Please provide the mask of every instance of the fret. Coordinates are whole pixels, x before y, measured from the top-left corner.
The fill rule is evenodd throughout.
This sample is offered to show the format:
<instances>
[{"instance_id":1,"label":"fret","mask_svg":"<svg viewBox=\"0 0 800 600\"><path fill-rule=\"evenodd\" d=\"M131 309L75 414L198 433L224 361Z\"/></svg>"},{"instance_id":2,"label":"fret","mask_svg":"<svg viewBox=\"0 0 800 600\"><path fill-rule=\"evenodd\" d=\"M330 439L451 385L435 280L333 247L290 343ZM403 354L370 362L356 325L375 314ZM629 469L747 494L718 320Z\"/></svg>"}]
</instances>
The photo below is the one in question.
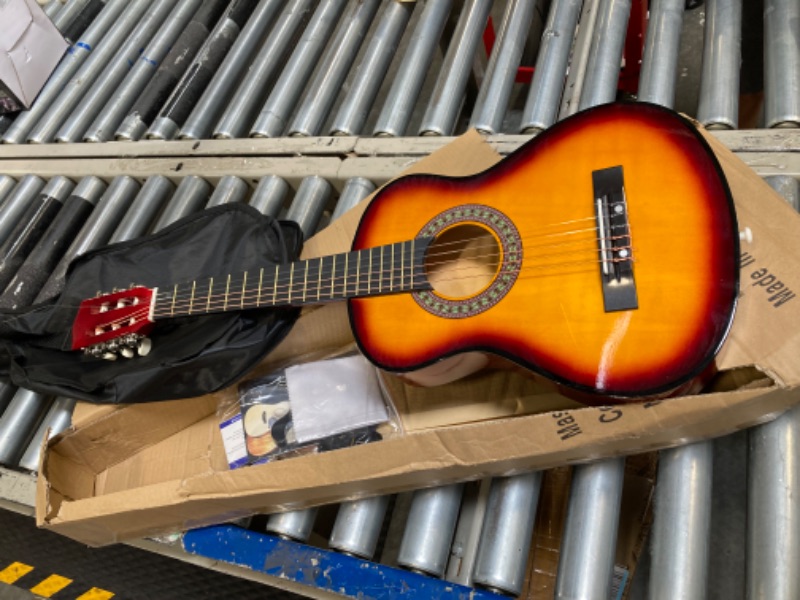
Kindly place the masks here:
<instances>
[{"instance_id":1,"label":"fret","mask_svg":"<svg viewBox=\"0 0 800 600\"><path fill-rule=\"evenodd\" d=\"M410 270L409 287L413 289L414 285L414 250L415 240L413 239L409 242L411 251L410 254L409 266Z\"/></svg>"},{"instance_id":2,"label":"fret","mask_svg":"<svg viewBox=\"0 0 800 600\"><path fill-rule=\"evenodd\" d=\"M394 291L394 283L395 261L395 244L391 244L391 256L390 265L389 288L390 292Z\"/></svg>"},{"instance_id":3,"label":"fret","mask_svg":"<svg viewBox=\"0 0 800 600\"><path fill-rule=\"evenodd\" d=\"M264 270L262 267L260 270L258 286L256 305L256 307L260 307L261 300L262 288Z\"/></svg>"},{"instance_id":4,"label":"fret","mask_svg":"<svg viewBox=\"0 0 800 600\"><path fill-rule=\"evenodd\" d=\"M371 282L373 270L373 249L371 248L368 250L369 254L369 264L368 268L367 289L367 295L371 295Z\"/></svg>"},{"instance_id":5,"label":"fret","mask_svg":"<svg viewBox=\"0 0 800 600\"><path fill-rule=\"evenodd\" d=\"M380 248L380 265L378 285L378 293L382 293L383 279L384 257L384 248L382 245Z\"/></svg>"},{"instance_id":6,"label":"fret","mask_svg":"<svg viewBox=\"0 0 800 600\"><path fill-rule=\"evenodd\" d=\"M226 284L224 299L223 311L227 311L228 301L230 286L231 275L229 274L228 273Z\"/></svg>"},{"instance_id":7,"label":"fret","mask_svg":"<svg viewBox=\"0 0 800 600\"><path fill-rule=\"evenodd\" d=\"M317 290L317 299L319 302L321 291L322 285L323 263L323 259L324 258L320 257L318 269L319 269L318 277Z\"/></svg>"},{"instance_id":8,"label":"fret","mask_svg":"<svg viewBox=\"0 0 800 600\"><path fill-rule=\"evenodd\" d=\"M287 303L291 305L294 271L295 263L291 263L290 269L290 273L288 290Z\"/></svg>"},{"instance_id":9,"label":"fret","mask_svg":"<svg viewBox=\"0 0 800 600\"><path fill-rule=\"evenodd\" d=\"M242 291L241 294L240 308L243 309L245 308L245 297L246 289L247 275L247 271L245 271L243 277Z\"/></svg>"},{"instance_id":10,"label":"fret","mask_svg":"<svg viewBox=\"0 0 800 600\"><path fill-rule=\"evenodd\" d=\"M277 287L279 271L279 267L277 264L275 267L275 271L273 288L273 292L272 305L276 305L277 301Z\"/></svg>"},{"instance_id":11,"label":"fret","mask_svg":"<svg viewBox=\"0 0 800 600\"><path fill-rule=\"evenodd\" d=\"M170 311L170 316L174 316L175 307L177 295L178 288L178 284L175 284L173 293L171 306Z\"/></svg>"},{"instance_id":12,"label":"fret","mask_svg":"<svg viewBox=\"0 0 800 600\"><path fill-rule=\"evenodd\" d=\"M211 277L209 281L209 286L206 305L206 313L210 312L213 284L213 277Z\"/></svg>"},{"instance_id":13,"label":"fret","mask_svg":"<svg viewBox=\"0 0 800 600\"><path fill-rule=\"evenodd\" d=\"M355 293L356 297L361 295L360 290L360 276L361 264L362 250L357 253L356 276Z\"/></svg>"},{"instance_id":14,"label":"fret","mask_svg":"<svg viewBox=\"0 0 800 600\"><path fill-rule=\"evenodd\" d=\"M386 246L386 250L382 254L381 268L383 287L382 291L390 293L394 291L393 286L394 256L394 245Z\"/></svg>"},{"instance_id":15,"label":"fret","mask_svg":"<svg viewBox=\"0 0 800 600\"><path fill-rule=\"evenodd\" d=\"M334 289L336 276L335 274L336 256L334 255L332 257L331 277L330 275L331 285L330 298L333 299L334 297Z\"/></svg>"},{"instance_id":16,"label":"fret","mask_svg":"<svg viewBox=\"0 0 800 600\"><path fill-rule=\"evenodd\" d=\"M343 277L342 286L342 297L348 297L347 283L348 283L349 260L350 254L345 252L344 256L345 260L344 265Z\"/></svg>"},{"instance_id":17,"label":"fret","mask_svg":"<svg viewBox=\"0 0 800 600\"><path fill-rule=\"evenodd\" d=\"M304 287L303 303L319 301L321 277L321 259L310 259L303 262L305 266Z\"/></svg>"},{"instance_id":18,"label":"fret","mask_svg":"<svg viewBox=\"0 0 800 600\"><path fill-rule=\"evenodd\" d=\"M405 254L405 248L406 244L402 243L400 246L400 289L409 289L405 287L405 260L404 262Z\"/></svg>"},{"instance_id":19,"label":"fret","mask_svg":"<svg viewBox=\"0 0 800 600\"><path fill-rule=\"evenodd\" d=\"M305 265L302 300L303 303L306 303L307 288L308 278L308 267L309 269L308 261L304 261Z\"/></svg>"},{"instance_id":20,"label":"fret","mask_svg":"<svg viewBox=\"0 0 800 600\"><path fill-rule=\"evenodd\" d=\"M196 285L196 281L192 281L192 289L189 306L188 314L192 314L195 295Z\"/></svg>"}]
</instances>

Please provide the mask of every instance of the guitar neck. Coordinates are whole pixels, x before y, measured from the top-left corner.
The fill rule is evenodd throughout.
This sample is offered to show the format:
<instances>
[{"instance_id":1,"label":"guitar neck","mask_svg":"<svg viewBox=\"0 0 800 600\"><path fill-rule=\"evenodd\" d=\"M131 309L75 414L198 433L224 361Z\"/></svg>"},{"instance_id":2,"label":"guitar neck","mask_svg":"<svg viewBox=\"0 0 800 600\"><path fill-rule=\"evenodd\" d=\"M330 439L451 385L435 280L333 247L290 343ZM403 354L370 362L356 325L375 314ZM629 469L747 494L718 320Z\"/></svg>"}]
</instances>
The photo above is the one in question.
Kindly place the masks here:
<instances>
[{"instance_id":1,"label":"guitar neck","mask_svg":"<svg viewBox=\"0 0 800 600\"><path fill-rule=\"evenodd\" d=\"M432 238L419 238L413 240L362 250L297 261L290 263L176 284L156 290L152 312L154 320L161 319L256 308L326 303L354 298L392 294L431 289L425 273L425 254Z\"/></svg>"}]
</instances>

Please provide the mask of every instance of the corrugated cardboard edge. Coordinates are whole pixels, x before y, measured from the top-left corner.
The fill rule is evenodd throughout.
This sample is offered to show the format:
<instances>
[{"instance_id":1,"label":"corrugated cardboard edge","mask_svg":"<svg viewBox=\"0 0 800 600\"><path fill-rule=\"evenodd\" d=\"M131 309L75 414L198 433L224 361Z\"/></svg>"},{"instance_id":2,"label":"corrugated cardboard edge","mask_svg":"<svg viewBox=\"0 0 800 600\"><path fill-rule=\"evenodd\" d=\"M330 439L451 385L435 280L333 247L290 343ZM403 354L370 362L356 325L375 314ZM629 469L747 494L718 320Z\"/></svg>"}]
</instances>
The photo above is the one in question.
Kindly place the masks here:
<instances>
[{"instance_id":1,"label":"corrugated cardboard edge","mask_svg":"<svg viewBox=\"0 0 800 600\"><path fill-rule=\"evenodd\" d=\"M167 533L237 518L248 514L276 512L389 493L582 462L628 453L635 447L638 452L680 445L708 437L709 430L719 436L771 419L799 401L795 390L772 387L673 399L654 403L563 411L420 432L370 445L231 471L214 473L161 483L95 497L71 500L50 477L50 464L45 459L40 473L36 523L91 545L102 545L137 537ZM48 457L70 462L51 447ZM503 447L502 456L497 456L498 445Z\"/></svg>"}]
</instances>

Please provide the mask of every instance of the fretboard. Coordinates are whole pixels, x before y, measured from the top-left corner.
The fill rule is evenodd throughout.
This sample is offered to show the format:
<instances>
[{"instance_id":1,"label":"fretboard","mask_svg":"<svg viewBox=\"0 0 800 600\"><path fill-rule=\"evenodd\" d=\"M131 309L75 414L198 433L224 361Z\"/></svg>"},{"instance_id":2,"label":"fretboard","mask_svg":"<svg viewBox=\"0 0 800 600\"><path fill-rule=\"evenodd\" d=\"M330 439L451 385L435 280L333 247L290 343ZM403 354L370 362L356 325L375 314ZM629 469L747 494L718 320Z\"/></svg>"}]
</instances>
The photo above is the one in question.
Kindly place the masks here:
<instances>
[{"instance_id":1,"label":"fretboard","mask_svg":"<svg viewBox=\"0 0 800 600\"><path fill-rule=\"evenodd\" d=\"M425 253L432 238L421 238L404 242L273 266L157 288L152 315L157 319L255 308L323 303L359 297L383 295L431 289L424 270Z\"/></svg>"}]
</instances>

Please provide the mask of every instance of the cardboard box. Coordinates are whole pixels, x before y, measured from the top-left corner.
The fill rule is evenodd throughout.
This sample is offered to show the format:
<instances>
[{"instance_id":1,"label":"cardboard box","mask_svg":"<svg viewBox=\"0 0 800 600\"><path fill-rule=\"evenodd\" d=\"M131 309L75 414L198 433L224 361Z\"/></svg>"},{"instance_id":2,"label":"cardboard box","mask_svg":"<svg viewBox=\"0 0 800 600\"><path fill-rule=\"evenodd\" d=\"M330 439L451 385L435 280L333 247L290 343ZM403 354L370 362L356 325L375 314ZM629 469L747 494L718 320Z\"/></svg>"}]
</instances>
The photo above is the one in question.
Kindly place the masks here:
<instances>
[{"instance_id":1,"label":"cardboard box","mask_svg":"<svg viewBox=\"0 0 800 600\"><path fill-rule=\"evenodd\" d=\"M59 62L68 45L59 31L35 0L0 0L0 113L17 111L29 108Z\"/></svg>"},{"instance_id":2,"label":"cardboard box","mask_svg":"<svg viewBox=\"0 0 800 600\"><path fill-rule=\"evenodd\" d=\"M513 373L473 375L451 399L439 388L428 391L403 387L396 397L409 431L405 437L228 472L215 413L217 401L235 392L230 390L197 399L122 407L92 407L77 414L74 428L53 440L42 458L37 494L37 524L94 546L225 521L254 513L270 513L362 497L590 461L612 456L644 452L725 434L769 420L798 402L800 331L800 302L793 291L800 289L800 217L756 175L722 145L709 137L733 190L741 226L751 228L754 240L742 252L742 294L730 337L717 361L722 372L712 393L613 407L581 407ZM291 334L252 376L290 361L336 351L353 342L343 305L332 304L307 310ZM469 134L414 166L414 170L463 174L478 171L500 159L477 134ZM358 207L308 242L308 256L346 250L362 209ZM548 398L543 414L536 402Z\"/></svg>"}]
</instances>

